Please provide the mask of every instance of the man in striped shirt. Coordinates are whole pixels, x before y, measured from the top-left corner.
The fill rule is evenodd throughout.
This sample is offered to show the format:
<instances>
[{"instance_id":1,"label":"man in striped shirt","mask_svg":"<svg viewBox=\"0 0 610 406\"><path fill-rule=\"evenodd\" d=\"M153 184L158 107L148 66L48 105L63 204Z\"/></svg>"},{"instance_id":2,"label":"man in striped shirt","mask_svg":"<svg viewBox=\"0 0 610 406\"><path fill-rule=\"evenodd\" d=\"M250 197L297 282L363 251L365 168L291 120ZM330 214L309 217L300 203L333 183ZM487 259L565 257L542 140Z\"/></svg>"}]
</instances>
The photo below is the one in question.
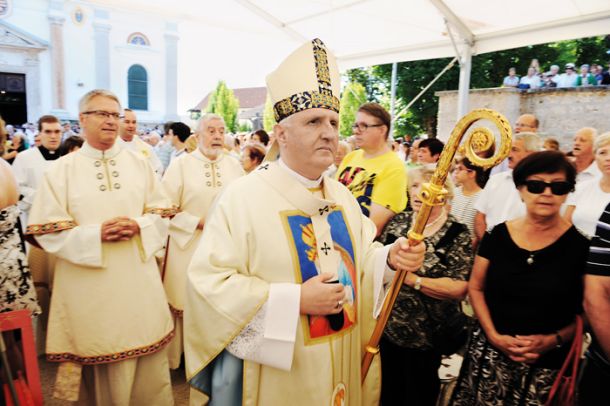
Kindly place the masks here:
<instances>
[{"instance_id":1,"label":"man in striped shirt","mask_svg":"<svg viewBox=\"0 0 610 406\"><path fill-rule=\"evenodd\" d=\"M594 341L587 353L587 360L579 388L579 398L581 406L593 405L610 404L610 393L607 389L607 385L610 380L610 249L610 202L602 214L598 222L595 235L592 240L585 278L585 310L595 337Z\"/></svg>"}]
</instances>

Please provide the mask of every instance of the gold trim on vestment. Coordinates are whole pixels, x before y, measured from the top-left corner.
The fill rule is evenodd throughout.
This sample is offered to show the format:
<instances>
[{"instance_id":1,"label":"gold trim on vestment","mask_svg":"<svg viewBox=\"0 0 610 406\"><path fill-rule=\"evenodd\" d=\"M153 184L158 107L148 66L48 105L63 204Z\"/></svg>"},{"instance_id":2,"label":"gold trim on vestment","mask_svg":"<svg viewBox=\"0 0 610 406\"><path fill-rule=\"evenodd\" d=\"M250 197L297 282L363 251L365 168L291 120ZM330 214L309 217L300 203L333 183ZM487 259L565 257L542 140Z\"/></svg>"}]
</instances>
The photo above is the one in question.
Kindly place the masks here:
<instances>
[{"instance_id":1,"label":"gold trim on vestment","mask_svg":"<svg viewBox=\"0 0 610 406\"><path fill-rule=\"evenodd\" d=\"M77 226L76 222L72 220L64 220L56 222L41 224L28 225L26 231L26 235L39 235L52 233L65 230L71 229Z\"/></svg>"},{"instance_id":2,"label":"gold trim on vestment","mask_svg":"<svg viewBox=\"0 0 610 406\"><path fill-rule=\"evenodd\" d=\"M168 302L169 308L170 310L173 315L182 319L184 310L180 310L174 307L170 304Z\"/></svg>"},{"instance_id":3,"label":"gold trim on vestment","mask_svg":"<svg viewBox=\"0 0 610 406\"><path fill-rule=\"evenodd\" d=\"M173 338L175 334L175 330L172 330L170 333L157 342L146 346L116 353L94 356L81 356L70 353L49 353L46 355L47 361L54 362L66 362L68 361L78 363L84 365L97 365L115 362L153 354L164 348Z\"/></svg>"},{"instance_id":4,"label":"gold trim on vestment","mask_svg":"<svg viewBox=\"0 0 610 406\"><path fill-rule=\"evenodd\" d=\"M309 109L316 108L323 108L339 112L340 101L332 92L330 72L325 44L320 39L316 38L312 42L315 69L318 85L318 89L305 91L294 94L275 103L273 107L276 122L279 122L285 118L295 113Z\"/></svg>"}]
</instances>

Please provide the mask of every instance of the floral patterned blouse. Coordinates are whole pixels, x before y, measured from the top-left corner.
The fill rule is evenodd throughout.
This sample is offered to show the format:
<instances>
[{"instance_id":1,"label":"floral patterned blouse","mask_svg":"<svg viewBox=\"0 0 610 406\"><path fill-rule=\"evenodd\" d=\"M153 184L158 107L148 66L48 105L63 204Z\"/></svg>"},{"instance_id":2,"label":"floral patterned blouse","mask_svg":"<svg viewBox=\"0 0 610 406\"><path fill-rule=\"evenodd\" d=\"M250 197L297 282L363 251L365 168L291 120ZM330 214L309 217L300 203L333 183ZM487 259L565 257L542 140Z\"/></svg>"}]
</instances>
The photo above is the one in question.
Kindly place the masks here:
<instances>
[{"instance_id":1,"label":"floral patterned blouse","mask_svg":"<svg viewBox=\"0 0 610 406\"><path fill-rule=\"evenodd\" d=\"M40 310L25 253L23 242L18 228L19 208L14 205L0 210L0 312L5 312L22 309L28 309L35 315L39 314Z\"/></svg>"},{"instance_id":2,"label":"floral patterned blouse","mask_svg":"<svg viewBox=\"0 0 610 406\"><path fill-rule=\"evenodd\" d=\"M411 287L403 284L400 291L383 335L393 343L405 348L418 349L430 349L433 345L431 341L432 336L439 326L453 314L460 311L460 300L440 300L430 297ZM454 216L449 215L444 225L434 234L424 239L426 246L426 252L422 268L416 273L420 276L430 278L448 277L457 280L465 281L469 279L474 257L471 244L471 237L466 226L458 222ZM410 228L413 220L414 212L401 212L388 222L379 238L382 243L387 244L391 243L401 236L405 236ZM453 233L457 230L450 240L438 247L440 240L451 228L455 224Z\"/></svg>"}]
</instances>

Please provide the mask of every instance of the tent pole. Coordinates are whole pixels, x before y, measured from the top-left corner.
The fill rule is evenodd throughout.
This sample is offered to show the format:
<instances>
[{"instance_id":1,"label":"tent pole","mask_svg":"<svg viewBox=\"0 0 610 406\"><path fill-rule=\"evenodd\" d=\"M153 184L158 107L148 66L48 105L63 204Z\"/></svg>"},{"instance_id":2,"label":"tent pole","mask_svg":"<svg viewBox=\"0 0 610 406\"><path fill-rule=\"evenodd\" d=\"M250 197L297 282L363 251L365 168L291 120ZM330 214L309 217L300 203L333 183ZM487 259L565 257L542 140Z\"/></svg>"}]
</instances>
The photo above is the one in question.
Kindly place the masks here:
<instances>
[{"instance_id":1,"label":"tent pole","mask_svg":"<svg viewBox=\"0 0 610 406\"><path fill-rule=\"evenodd\" d=\"M472 58L472 46L465 43L460 56L460 66L459 85L458 98L457 115L456 120L458 120L468 112L469 108L469 102L468 104L471 72Z\"/></svg>"},{"instance_id":2,"label":"tent pole","mask_svg":"<svg viewBox=\"0 0 610 406\"><path fill-rule=\"evenodd\" d=\"M392 66L391 87L391 113L390 111L391 117L391 124L390 133L391 139L395 139L394 129L395 127L394 121L395 119L395 106L396 98L397 76L397 64L395 61Z\"/></svg>"}]
</instances>

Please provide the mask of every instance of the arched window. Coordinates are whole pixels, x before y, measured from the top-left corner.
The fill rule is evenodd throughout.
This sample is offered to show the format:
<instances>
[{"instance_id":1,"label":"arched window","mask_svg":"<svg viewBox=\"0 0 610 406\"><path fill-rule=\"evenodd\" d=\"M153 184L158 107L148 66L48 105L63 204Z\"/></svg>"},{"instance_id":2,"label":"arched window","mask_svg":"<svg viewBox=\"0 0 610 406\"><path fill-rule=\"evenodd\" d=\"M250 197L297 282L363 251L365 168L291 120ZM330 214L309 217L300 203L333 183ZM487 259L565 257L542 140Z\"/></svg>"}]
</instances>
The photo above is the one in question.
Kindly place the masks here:
<instances>
[{"instance_id":1,"label":"arched window","mask_svg":"<svg viewBox=\"0 0 610 406\"><path fill-rule=\"evenodd\" d=\"M150 42L147 37L143 34L139 32L136 32L129 35L127 41L128 44L143 46L150 46Z\"/></svg>"},{"instance_id":2,"label":"arched window","mask_svg":"<svg viewBox=\"0 0 610 406\"><path fill-rule=\"evenodd\" d=\"M135 64L130 67L128 71L128 105L130 109L139 110L148 110L148 83L146 70L142 65Z\"/></svg>"}]
</instances>

